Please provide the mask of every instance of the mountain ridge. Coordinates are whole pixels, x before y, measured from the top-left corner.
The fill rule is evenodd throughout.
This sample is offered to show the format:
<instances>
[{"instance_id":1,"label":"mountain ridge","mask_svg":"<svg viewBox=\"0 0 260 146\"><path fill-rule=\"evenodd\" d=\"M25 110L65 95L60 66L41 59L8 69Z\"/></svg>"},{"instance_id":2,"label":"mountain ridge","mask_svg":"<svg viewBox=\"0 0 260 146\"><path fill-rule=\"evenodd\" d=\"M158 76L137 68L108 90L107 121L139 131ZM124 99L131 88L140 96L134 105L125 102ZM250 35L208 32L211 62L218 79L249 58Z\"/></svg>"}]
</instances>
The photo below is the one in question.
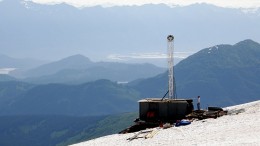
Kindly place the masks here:
<instances>
[{"instance_id":1,"label":"mountain ridge","mask_svg":"<svg viewBox=\"0 0 260 146\"><path fill-rule=\"evenodd\" d=\"M199 58L203 57L207 59L204 59L199 61L204 61L203 63L205 63L205 61L220 61L226 60L226 66L229 62L231 65L235 65L240 67L242 66L249 65L246 63L251 63L258 64L260 61L260 57L256 55L260 53L259 52L260 44L252 40L248 39L247 40L241 41L233 45L217 45L212 47L206 48L192 55L185 60L176 65L176 67L184 62L187 62L187 60ZM219 60L212 60L214 56L214 55L218 55L218 57L222 57L221 59L217 58ZM236 54L236 56L235 56L231 54ZM227 59L228 57L232 59ZM243 63L244 61L244 64L240 64ZM234 62L238 61L237 62L237 63ZM251 59L253 58L254 60Z\"/></svg>"},{"instance_id":2,"label":"mountain ridge","mask_svg":"<svg viewBox=\"0 0 260 146\"><path fill-rule=\"evenodd\" d=\"M76 54L78 55L73 55L47 64L45 64L30 70L25 73L25 76L30 77L37 77L45 75L49 75L55 73L60 70L63 69L67 68L74 69L81 69L87 66L89 66L93 64L88 58L82 55ZM26 75L27 74L29 75Z\"/></svg>"}]
</instances>

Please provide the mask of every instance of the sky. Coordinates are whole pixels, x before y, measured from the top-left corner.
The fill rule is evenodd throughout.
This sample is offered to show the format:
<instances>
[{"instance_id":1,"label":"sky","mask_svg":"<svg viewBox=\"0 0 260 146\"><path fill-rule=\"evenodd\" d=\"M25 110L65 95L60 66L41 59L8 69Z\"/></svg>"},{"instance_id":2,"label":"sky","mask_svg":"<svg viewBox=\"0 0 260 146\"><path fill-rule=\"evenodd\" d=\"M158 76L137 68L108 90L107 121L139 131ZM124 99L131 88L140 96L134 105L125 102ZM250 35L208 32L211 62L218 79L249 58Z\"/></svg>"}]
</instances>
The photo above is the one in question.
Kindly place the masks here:
<instances>
[{"instance_id":1,"label":"sky","mask_svg":"<svg viewBox=\"0 0 260 146\"><path fill-rule=\"evenodd\" d=\"M115 6L135 5L154 4L161 4L163 3L172 6L180 5L178 6L184 6L196 3L206 3L211 4L222 7L237 8L259 8L260 6L260 0L25 0L28 1L32 1L36 3L47 4L53 4L66 3L72 5L76 7L89 7L99 5L101 5L105 7Z\"/></svg>"}]
</instances>

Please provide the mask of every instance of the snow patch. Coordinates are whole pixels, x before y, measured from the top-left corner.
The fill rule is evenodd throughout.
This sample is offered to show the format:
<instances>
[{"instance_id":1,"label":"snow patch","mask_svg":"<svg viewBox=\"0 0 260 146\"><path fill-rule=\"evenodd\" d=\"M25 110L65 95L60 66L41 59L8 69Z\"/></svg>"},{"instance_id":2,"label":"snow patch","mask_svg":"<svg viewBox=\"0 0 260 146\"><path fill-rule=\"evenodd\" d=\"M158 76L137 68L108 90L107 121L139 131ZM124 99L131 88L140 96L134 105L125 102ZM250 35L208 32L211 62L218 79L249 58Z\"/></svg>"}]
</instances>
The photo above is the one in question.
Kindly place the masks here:
<instances>
[{"instance_id":1,"label":"snow patch","mask_svg":"<svg viewBox=\"0 0 260 146\"><path fill-rule=\"evenodd\" d=\"M0 74L9 74L9 72L13 71L17 68L0 68Z\"/></svg>"}]
</instances>

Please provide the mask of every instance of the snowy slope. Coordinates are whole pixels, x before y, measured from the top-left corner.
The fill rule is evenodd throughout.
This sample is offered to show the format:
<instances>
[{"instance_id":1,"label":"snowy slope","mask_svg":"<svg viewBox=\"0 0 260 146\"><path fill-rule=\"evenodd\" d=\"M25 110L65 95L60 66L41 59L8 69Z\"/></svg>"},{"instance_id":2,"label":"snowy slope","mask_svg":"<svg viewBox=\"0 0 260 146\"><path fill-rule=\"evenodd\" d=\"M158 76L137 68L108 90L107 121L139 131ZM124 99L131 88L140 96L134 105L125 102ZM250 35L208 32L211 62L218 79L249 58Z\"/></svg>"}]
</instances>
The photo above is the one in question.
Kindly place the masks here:
<instances>
[{"instance_id":1,"label":"snowy slope","mask_svg":"<svg viewBox=\"0 0 260 146\"><path fill-rule=\"evenodd\" d=\"M216 119L209 119L198 121L193 121L191 125L180 127L174 127L166 129L159 129L159 132L152 138L145 139L143 138L135 139L131 141L128 141L127 138L131 137L136 133L122 134L116 134L103 137L76 144L72 146L154 146L193 145L217 145L215 146L224 145L222 146L230 145L234 146L241 145L260 145L260 99L258 101L226 108L228 111L232 111L227 115ZM239 110L243 113L236 114L231 112Z\"/></svg>"}]
</instances>

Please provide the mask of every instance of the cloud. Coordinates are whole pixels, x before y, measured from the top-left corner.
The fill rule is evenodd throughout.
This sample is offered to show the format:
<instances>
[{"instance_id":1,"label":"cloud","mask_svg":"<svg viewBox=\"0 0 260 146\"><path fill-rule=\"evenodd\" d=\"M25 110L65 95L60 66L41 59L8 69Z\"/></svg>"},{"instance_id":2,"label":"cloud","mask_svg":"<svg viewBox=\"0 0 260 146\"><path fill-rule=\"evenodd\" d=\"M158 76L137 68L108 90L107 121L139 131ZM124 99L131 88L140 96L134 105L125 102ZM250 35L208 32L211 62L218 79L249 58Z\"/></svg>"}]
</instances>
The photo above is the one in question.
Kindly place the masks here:
<instances>
[{"instance_id":1,"label":"cloud","mask_svg":"<svg viewBox=\"0 0 260 146\"><path fill-rule=\"evenodd\" d=\"M24 0L27 1L32 1L36 3L47 4L51 4L68 3L66 4L72 5L76 7L88 7L100 5L104 7L119 6L123 6L128 5L130 6L135 5L154 4L166 4L170 6L174 6L178 5L181 6L185 6L197 3L206 3L211 4L222 7L237 8L259 8L260 6L260 1L258 0L130 0L81 0Z\"/></svg>"},{"instance_id":2,"label":"cloud","mask_svg":"<svg viewBox=\"0 0 260 146\"><path fill-rule=\"evenodd\" d=\"M126 61L134 59L138 60L136 59L165 59L167 58L167 54L155 52L153 53L132 53L128 55L116 54L111 54L107 56L107 59L111 60ZM178 59L182 59L186 58L190 55L194 53L192 52L174 52L174 58Z\"/></svg>"}]
</instances>

